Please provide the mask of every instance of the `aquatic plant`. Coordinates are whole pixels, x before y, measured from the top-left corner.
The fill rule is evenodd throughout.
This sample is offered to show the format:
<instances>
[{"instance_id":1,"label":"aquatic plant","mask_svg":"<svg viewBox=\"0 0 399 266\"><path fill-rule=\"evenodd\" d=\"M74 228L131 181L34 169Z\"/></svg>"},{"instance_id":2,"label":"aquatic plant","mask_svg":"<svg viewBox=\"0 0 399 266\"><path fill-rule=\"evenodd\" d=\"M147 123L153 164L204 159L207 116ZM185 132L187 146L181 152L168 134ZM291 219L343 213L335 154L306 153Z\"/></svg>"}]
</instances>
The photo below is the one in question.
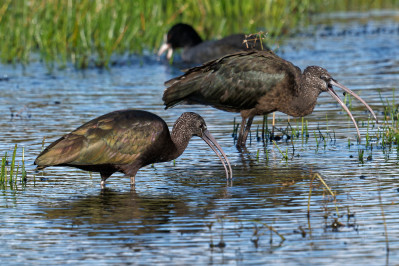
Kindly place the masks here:
<instances>
[{"instance_id":1,"label":"aquatic plant","mask_svg":"<svg viewBox=\"0 0 399 266\"><path fill-rule=\"evenodd\" d=\"M388 99L383 99L380 93L380 99L383 105L384 114L382 122L376 127L375 123L368 122L367 125L367 129L366 148L373 150L373 144L378 148L382 150L386 160L389 158L389 152L396 147L397 150L399 150L399 106L396 105L395 100L395 89L392 90L393 97Z\"/></svg>"},{"instance_id":2,"label":"aquatic plant","mask_svg":"<svg viewBox=\"0 0 399 266\"><path fill-rule=\"evenodd\" d=\"M242 219L223 217L218 217L217 221L220 225L221 232L220 237L221 241L217 244L213 244L212 226L217 223L211 222L205 223L209 230L210 236L210 248L216 247L223 248L227 245L223 240L223 231L224 227L223 222L223 218L227 218L226 221L233 224L237 226L234 231L236 235L240 237L241 233L245 230L251 229L252 233L250 239L256 248L260 247L260 241L263 235L269 235L270 239L269 240L269 244L271 245L273 241L273 235L277 235L280 239L279 244L278 242L277 247L281 246L286 239L286 238L273 227L262 221L258 219Z\"/></svg>"},{"instance_id":3,"label":"aquatic plant","mask_svg":"<svg viewBox=\"0 0 399 266\"><path fill-rule=\"evenodd\" d=\"M316 174L311 175L311 178L309 188L308 205L308 209L307 214L309 218L310 214L310 204L311 196L313 188L313 183L316 178L318 178L323 185L327 190L332 197L334 202L337 215L337 217L339 217L339 213L336 201L336 195L335 195L327 184L319 173L314 173Z\"/></svg>"},{"instance_id":4,"label":"aquatic plant","mask_svg":"<svg viewBox=\"0 0 399 266\"><path fill-rule=\"evenodd\" d=\"M362 164L364 164L364 151L363 149L359 149L358 152L358 161Z\"/></svg>"},{"instance_id":5,"label":"aquatic plant","mask_svg":"<svg viewBox=\"0 0 399 266\"><path fill-rule=\"evenodd\" d=\"M15 144L13 152L11 158L8 157L7 152L5 154L1 159L0 178L0 185L3 189L9 186L11 189L17 185L18 179L21 183L25 183L26 179L26 175L24 155L24 148L22 148L22 160L21 165L16 162L17 144Z\"/></svg>"},{"instance_id":6,"label":"aquatic plant","mask_svg":"<svg viewBox=\"0 0 399 266\"><path fill-rule=\"evenodd\" d=\"M273 139L272 141L273 143L276 147L280 153L283 157L283 158L287 163L288 159L288 149L287 147L285 153L282 151L281 150L277 144Z\"/></svg>"}]
</instances>

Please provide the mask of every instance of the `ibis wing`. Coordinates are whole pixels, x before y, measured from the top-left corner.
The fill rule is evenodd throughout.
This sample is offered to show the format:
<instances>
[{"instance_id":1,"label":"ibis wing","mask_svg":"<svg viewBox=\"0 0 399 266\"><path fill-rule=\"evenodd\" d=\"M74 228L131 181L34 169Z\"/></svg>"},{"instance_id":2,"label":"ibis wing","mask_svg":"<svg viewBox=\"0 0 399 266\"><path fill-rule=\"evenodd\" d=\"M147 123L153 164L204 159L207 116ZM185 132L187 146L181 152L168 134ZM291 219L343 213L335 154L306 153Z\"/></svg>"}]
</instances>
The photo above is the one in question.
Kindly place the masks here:
<instances>
[{"instance_id":1,"label":"ibis wing","mask_svg":"<svg viewBox=\"0 0 399 266\"><path fill-rule=\"evenodd\" d=\"M284 79L293 78L300 74L300 70L289 62L278 57L273 53L269 51L252 51L248 52L241 52L223 57L217 60L211 61L202 66L189 69L184 75L166 82L167 88L164 93L163 99L167 108L184 101L189 104L196 103L209 105L224 109L230 109L234 111L254 108L259 98L265 95L276 87L278 83L283 82Z\"/></svg>"},{"instance_id":2,"label":"ibis wing","mask_svg":"<svg viewBox=\"0 0 399 266\"><path fill-rule=\"evenodd\" d=\"M90 165L113 164L126 164L133 161L146 151L147 146L156 140L163 132L167 127L165 123L154 116L154 120L137 118L133 119L125 115L115 115L115 112L93 120L83 125L74 131L64 136L47 147L36 159L35 164L44 166L55 165Z\"/></svg>"}]
</instances>

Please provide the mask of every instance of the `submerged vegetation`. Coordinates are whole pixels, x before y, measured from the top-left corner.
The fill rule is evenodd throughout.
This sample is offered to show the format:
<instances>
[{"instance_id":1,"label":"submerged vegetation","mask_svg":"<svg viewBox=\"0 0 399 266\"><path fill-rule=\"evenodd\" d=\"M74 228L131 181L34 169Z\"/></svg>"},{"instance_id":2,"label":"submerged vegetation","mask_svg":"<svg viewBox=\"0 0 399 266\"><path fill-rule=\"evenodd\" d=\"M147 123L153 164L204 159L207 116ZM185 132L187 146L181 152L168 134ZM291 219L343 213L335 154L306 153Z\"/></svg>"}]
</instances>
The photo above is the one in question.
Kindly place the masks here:
<instances>
[{"instance_id":1,"label":"submerged vegetation","mask_svg":"<svg viewBox=\"0 0 399 266\"><path fill-rule=\"evenodd\" d=\"M152 0L125 1L121 0L108 1L104 0L84 0L80 1L46 0L31 1L27 0L5 0L0 3L0 31L7 34L0 46L0 57L2 62L13 63L27 63L38 57L46 62L49 67L62 66L69 62L73 63L77 68L84 68L90 65L105 66L110 64L111 56L117 54L152 52L160 46L164 35L171 26L178 22L184 22L192 24L199 32L202 37L207 39L214 38L237 32L254 33L260 31L268 32L268 42L274 43L278 37L284 34L293 32L303 24L311 13L348 9L364 10L372 8L389 8L395 6L397 1L371 1L358 0L349 2L344 0L326 1L319 0L313 1L265 0L250 1L228 0L219 1L201 0L156 1Z\"/></svg>"}]
</instances>

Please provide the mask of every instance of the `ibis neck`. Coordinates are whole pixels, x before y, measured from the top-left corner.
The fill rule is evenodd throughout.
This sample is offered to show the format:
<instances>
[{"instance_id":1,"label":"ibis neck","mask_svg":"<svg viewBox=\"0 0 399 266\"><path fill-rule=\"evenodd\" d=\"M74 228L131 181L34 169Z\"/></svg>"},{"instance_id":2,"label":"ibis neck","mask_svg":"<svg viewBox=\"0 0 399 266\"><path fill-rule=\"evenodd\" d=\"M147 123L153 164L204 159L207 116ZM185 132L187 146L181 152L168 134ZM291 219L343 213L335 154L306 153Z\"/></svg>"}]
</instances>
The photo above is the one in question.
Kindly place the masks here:
<instances>
[{"instance_id":1,"label":"ibis neck","mask_svg":"<svg viewBox=\"0 0 399 266\"><path fill-rule=\"evenodd\" d=\"M172 153L171 151L171 156L173 156L174 157L170 159L172 160L175 159L181 155L187 147L190 140L192 136L190 132L189 133L182 122L181 124L177 122L176 123L173 128L171 134L171 138L174 145L174 149Z\"/></svg>"},{"instance_id":2,"label":"ibis neck","mask_svg":"<svg viewBox=\"0 0 399 266\"><path fill-rule=\"evenodd\" d=\"M300 79L298 91L297 95L293 97L291 105L293 115L298 117L305 116L311 113L316 105L317 99L321 92L315 85L314 80L309 74L308 76L305 70Z\"/></svg>"}]
</instances>

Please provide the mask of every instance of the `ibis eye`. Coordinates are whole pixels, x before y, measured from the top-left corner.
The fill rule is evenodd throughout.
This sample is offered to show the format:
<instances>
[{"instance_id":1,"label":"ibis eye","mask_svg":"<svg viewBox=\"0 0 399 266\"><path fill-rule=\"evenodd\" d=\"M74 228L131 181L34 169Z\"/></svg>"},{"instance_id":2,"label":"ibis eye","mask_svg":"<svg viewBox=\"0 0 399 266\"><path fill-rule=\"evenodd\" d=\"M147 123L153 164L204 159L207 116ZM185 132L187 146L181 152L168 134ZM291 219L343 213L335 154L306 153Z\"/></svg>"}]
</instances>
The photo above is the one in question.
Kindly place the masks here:
<instances>
[{"instance_id":1,"label":"ibis eye","mask_svg":"<svg viewBox=\"0 0 399 266\"><path fill-rule=\"evenodd\" d=\"M330 77L326 75L322 75L319 77L323 80L327 81L331 78Z\"/></svg>"}]
</instances>

